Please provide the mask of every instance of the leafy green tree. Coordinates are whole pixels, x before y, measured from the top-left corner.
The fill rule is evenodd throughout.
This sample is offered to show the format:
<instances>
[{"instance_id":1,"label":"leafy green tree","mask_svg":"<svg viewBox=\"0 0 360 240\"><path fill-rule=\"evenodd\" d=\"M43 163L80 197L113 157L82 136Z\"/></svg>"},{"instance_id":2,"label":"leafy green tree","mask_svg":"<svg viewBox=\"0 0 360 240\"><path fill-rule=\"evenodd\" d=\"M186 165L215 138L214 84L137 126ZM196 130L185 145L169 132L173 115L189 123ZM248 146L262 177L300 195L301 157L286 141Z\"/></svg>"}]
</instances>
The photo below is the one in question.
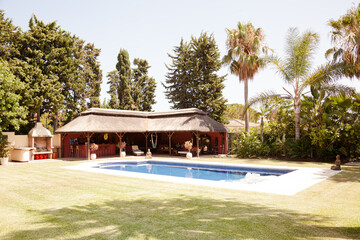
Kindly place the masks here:
<instances>
[{"instance_id":1,"label":"leafy green tree","mask_svg":"<svg viewBox=\"0 0 360 240\"><path fill-rule=\"evenodd\" d=\"M54 128L57 128L58 122L56 117L61 112L65 112L69 116L68 121L75 117L82 111L89 107L100 107L100 102L99 98L102 75L98 58L100 50L95 48L94 44L87 44L82 40L57 26L56 22L52 22L47 24L39 20L34 14L29 21L29 30L23 34L22 38L18 42L18 54L12 58L13 71L26 85L26 90L23 95L23 105L28 106L31 113L37 113L37 121L40 121L41 114L47 113L54 117Z\"/></svg>"},{"instance_id":2,"label":"leafy green tree","mask_svg":"<svg viewBox=\"0 0 360 240\"><path fill-rule=\"evenodd\" d=\"M77 96L78 90L83 88L84 83L79 80L77 69L79 62L74 60L75 42L76 38L70 35L69 33L62 30L53 22L46 24L33 16L29 22L29 31L26 32L21 42L16 70L16 74L26 85L26 90L24 93L24 105L29 106L30 113L37 113L39 122L41 114L47 112L51 112L55 113L62 108L65 102L65 109L75 110L81 99L81 96Z\"/></svg>"},{"instance_id":3,"label":"leafy green tree","mask_svg":"<svg viewBox=\"0 0 360 240\"><path fill-rule=\"evenodd\" d=\"M325 152L332 152L335 147L335 144L340 135L340 130L339 121L334 119L334 112L338 117L340 112L336 113L332 99L335 99L339 96L350 94L350 95L354 93L353 89L346 86L331 84L332 85L324 84L321 86L311 86L310 95L303 96L301 103L302 107L302 125L305 130L304 135L310 139L317 156L321 156ZM341 109L346 111L349 109Z\"/></svg>"},{"instance_id":4,"label":"leafy green tree","mask_svg":"<svg viewBox=\"0 0 360 240\"><path fill-rule=\"evenodd\" d=\"M359 112L357 107L359 103L359 94L355 94L351 95L347 94L341 94L341 95L330 97L331 105L330 117L339 132L339 136L336 140L337 150L336 154L340 153L345 156L349 158L355 158L360 156L360 139L359 137L360 131Z\"/></svg>"},{"instance_id":5,"label":"leafy green tree","mask_svg":"<svg viewBox=\"0 0 360 240\"><path fill-rule=\"evenodd\" d=\"M101 105L101 108L110 109L114 109L110 106L109 102L110 104L110 100L107 100L105 97Z\"/></svg>"},{"instance_id":6,"label":"leafy green tree","mask_svg":"<svg viewBox=\"0 0 360 240\"><path fill-rule=\"evenodd\" d=\"M332 56L334 62L344 61L346 63L351 66L346 70L346 75L351 77L355 76L360 79L360 4L356 7L351 8L344 16L342 16L337 20L332 20L328 23L332 29L331 32L331 36L332 42L335 46L326 52L326 56Z\"/></svg>"},{"instance_id":7,"label":"leafy green tree","mask_svg":"<svg viewBox=\"0 0 360 240\"><path fill-rule=\"evenodd\" d=\"M22 94L21 105L27 107L30 113L37 115L37 121L40 121L41 115L45 113L55 118L54 121L55 129L58 123L56 116L61 112L65 112L70 116L69 121L82 111L88 107L100 107L100 102L99 97L102 74L100 69L100 65L97 59L101 50L95 48L93 44L87 44L82 40L61 29L55 22L46 24L34 15L30 18L29 25L29 30L23 33L16 27L12 25L11 20L5 18L3 11L0 11L0 26L2 34L0 34L0 58L4 59L8 61L11 72L25 84ZM31 117L29 113L29 121Z\"/></svg>"},{"instance_id":8,"label":"leafy green tree","mask_svg":"<svg viewBox=\"0 0 360 240\"><path fill-rule=\"evenodd\" d=\"M222 92L224 85L225 76L218 76L216 72L220 70L222 64L220 60L220 55L215 41L213 35L208 36L206 33L202 33L199 38L192 37L191 42L188 44L181 39L180 46L174 48L174 56L168 54L172 60L172 64L167 67L169 71L166 77L166 84L163 84L166 90L166 96L173 105L172 108L175 109L190 108L195 107L206 112L209 116L218 121L224 121L224 115L226 107L226 101L223 97Z\"/></svg>"},{"instance_id":9,"label":"leafy green tree","mask_svg":"<svg viewBox=\"0 0 360 240\"><path fill-rule=\"evenodd\" d=\"M233 119L239 119L239 115L240 116L240 120L244 120L243 113L245 110L245 109L244 105L240 104L227 104L226 109L224 116L226 120L227 121ZM259 112L251 108L249 108L249 116L250 122L257 122L259 119Z\"/></svg>"},{"instance_id":10,"label":"leafy green tree","mask_svg":"<svg viewBox=\"0 0 360 240\"><path fill-rule=\"evenodd\" d=\"M0 132L4 131L10 126L17 130L19 129L22 124L26 123L25 118L26 118L27 110L26 108L20 105L21 100L21 96L20 94L24 87L24 84L11 73L6 62L0 60L0 116L1 114L0 123Z\"/></svg>"},{"instance_id":11,"label":"leafy green tree","mask_svg":"<svg viewBox=\"0 0 360 240\"><path fill-rule=\"evenodd\" d=\"M271 155L276 156L286 156L287 151L286 146L287 140L293 138L294 134L294 124L292 120L294 118L292 106L291 102L287 99L279 98L273 98L265 100L263 107L269 110L265 112L264 117L267 121L264 127L263 132L263 143L269 146L271 150Z\"/></svg>"},{"instance_id":12,"label":"leafy green tree","mask_svg":"<svg viewBox=\"0 0 360 240\"><path fill-rule=\"evenodd\" d=\"M283 98L293 100L293 105L295 129L295 139L300 140L301 96L307 88L313 85L320 85L324 83L335 82L339 77L343 76L344 70L346 67L342 64L328 64L320 67L314 71L312 68L312 60L319 41L319 36L315 33L308 31L301 35L296 28L289 29L287 40L287 48L286 57L283 59L276 57L271 58L272 63L285 81L285 82L291 86L293 91L283 88L286 93L284 94L279 94L269 91L262 93L251 99L248 105L249 106L253 105L254 103L264 101L265 99L282 97Z\"/></svg>"},{"instance_id":13,"label":"leafy green tree","mask_svg":"<svg viewBox=\"0 0 360 240\"><path fill-rule=\"evenodd\" d=\"M261 56L262 53L266 53L267 48L264 44L264 35L261 28L256 28L250 23L244 24L239 22L236 29L227 29L227 37L226 46L228 51L223 60L225 64L229 65L231 73L237 75L239 78L239 82L244 81L244 90L245 106L248 105L248 80L253 78L256 73L265 66L266 62L266 58ZM245 131L248 132L249 130L249 114L247 110L245 113Z\"/></svg>"}]
</instances>

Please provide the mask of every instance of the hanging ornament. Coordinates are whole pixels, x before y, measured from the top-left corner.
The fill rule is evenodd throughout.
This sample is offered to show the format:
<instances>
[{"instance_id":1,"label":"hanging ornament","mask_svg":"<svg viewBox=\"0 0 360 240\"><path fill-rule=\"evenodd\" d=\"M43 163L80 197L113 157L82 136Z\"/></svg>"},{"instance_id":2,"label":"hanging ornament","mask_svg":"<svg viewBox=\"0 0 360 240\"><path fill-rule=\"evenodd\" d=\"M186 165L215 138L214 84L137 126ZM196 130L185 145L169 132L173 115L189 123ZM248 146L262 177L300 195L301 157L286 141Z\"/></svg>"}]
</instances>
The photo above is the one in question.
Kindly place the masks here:
<instances>
[{"instance_id":1,"label":"hanging ornament","mask_svg":"<svg viewBox=\"0 0 360 240\"><path fill-rule=\"evenodd\" d=\"M106 134L108 133L104 134L104 140L108 140L108 134Z\"/></svg>"},{"instance_id":2,"label":"hanging ornament","mask_svg":"<svg viewBox=\"0 0 360 240\"><path fill-rule=\"evenodd\" d=\"M151 141L152 147L154 150L157 146L157 143L158 137L156 133L152 133L151 136ZM155 137L155 142L154 139L154 135Z\"/></svg>"}]
</instances>

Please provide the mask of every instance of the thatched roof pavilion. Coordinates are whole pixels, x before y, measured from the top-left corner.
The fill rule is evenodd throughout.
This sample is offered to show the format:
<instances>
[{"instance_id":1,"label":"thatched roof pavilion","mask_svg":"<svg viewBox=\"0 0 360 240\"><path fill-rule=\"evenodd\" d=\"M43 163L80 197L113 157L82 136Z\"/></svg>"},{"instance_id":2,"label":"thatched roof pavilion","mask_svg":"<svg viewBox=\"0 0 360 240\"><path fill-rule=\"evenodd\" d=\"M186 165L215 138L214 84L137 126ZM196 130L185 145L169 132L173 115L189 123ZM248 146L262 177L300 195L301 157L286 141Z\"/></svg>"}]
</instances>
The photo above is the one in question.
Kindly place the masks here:
<instances>
[{"instance_id":1,"label":"thatched roof pavilion","mask_svg":"<svg viewBox=\"0 0 360 240\"><path fill-rule=\"evenodd\" d=\"M202 133L222 133L226 134L226 128L220 123L208 117L206 113L196 108L169 111L165 112L146 112L122 110L103 109L97 108L91 108L81 113L81 115L64 126L56 130L56 133L64 135L68 134L81 133L86 134L88 139L95 133L114 133L121 139L125 133L143 133L147 137L151 133L166 133L169 137L169 143L171 143L171 136L177 132L193 132L197 138Z\"/></svg>"},{"instance_id":2,"label":"thatched roof pavilion","mask_svg":"<svg viewBox=\"0 0 360 240\"><path fill-rule=\"evenodd\" d=\"M167 132L172 131L213 132L226 132L225 127L221 124L207 116L208 115L204 112L195 108L162 112L145 112L122 110L103 109L97 108L92 108L83 112L80 116L64 126L56 130L56 133L80 133L91 132L91 133L100 132L116 133L123 132Z\"/></svg>"}]
</instances>

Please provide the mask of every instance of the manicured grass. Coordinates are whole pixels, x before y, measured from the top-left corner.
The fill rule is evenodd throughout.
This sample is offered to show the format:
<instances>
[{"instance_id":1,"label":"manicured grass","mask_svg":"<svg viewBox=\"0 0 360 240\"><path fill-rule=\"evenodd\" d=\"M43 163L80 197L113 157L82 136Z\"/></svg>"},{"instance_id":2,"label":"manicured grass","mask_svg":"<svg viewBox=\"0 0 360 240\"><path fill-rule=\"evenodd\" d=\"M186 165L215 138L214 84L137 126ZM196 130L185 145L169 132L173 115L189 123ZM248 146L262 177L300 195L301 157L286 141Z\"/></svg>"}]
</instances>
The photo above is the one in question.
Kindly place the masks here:
<instances>
[{"instance_id":1,"label":"manicured grass","mask_svg":"<svg viewBox=\"0 0 360 240\"><path fill-rule=\"evenodd\" d=\"M284 196L261 193L227 190L130 178L63 169L62 167L81 163L58 161L54 162L0 166L0 240L19 239L146 239L360 239L360 167L343 167L344 171L329 179L313 186L293 196ZM241 160L232 158L230 159L205 159L209 161L225 161L235 163L245 163L311 167L330 167L330 164L322 163L289 162L273 160Z\"/></svg>"}]
</instances>

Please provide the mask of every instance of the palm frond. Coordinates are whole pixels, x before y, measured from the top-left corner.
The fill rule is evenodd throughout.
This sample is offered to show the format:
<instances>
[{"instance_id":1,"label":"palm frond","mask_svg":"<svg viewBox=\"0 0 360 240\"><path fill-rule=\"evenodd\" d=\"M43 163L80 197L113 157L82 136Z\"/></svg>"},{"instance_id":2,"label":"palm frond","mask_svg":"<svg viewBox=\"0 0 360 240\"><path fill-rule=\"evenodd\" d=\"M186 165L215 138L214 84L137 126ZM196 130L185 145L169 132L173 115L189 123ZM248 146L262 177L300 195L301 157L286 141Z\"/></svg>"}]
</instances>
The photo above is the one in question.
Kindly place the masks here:
<instances>
[{"instance_id":1,"label":"palm frond","mask_svg":"<svg viewBox=\"0 0 360 240\"><path fill-rule=\"evenodd\" d=\"M259 94L254 97L250 98L248 104L244 106L243 113L242 111L242 116L246 114L244 113L251 107L256 104L263 104L267 102L267 101L271 99L275 100L280 99L286 97L286 96L279 94L271 90L270 91L266 91Z\"/></svg>"},{"instance_id":2,"label":"palm frond","mask_svg":"<svg viewBox=\"0 0 360 240\"><path fill-rule=\"evenodd\" d=\"M350 95L348 96L355 94L355 88L350 87L342 84L331 84L321 88L324 89L328 92L330 96L335 96L343 94Z\"/></svg>"},{"instance_id":3,"label":"palm frond","mask_svg":"<svg viewBox=\"0 0 360 240\"><path fill-rule=\"evenodd\" d=\"M307 79L304 83L303 81L302 87L305 88L308 86L313 85L320 85L325 83L328 84L332 83L341 78L348 69L349 65L343 62L339 62L341 63L329 63L321 66L309 77Z\"/></svg>"},{"instance_id":4,"label":"palm frond","mask_svg":"<svg viewBox=\"0 0 360 240\"><path fill-rule=\"evenodd\" d=\"M288 33L285 63L285 68L287 71L288 81L297 81L306 77L309 73L311 71L314 54L319 42L319 35L315 33L308 31L301 35L300 36L299 32L297 28L291 28Z\"/></svg>"},{"instance_id":5,"label":"palm frond","mask_svg":"<svg viewBox=\"0 0 360 240\"><path fill-rule=\"evenodd\" d=\"M311 86L312 95L315 96L317 95L315 94L313 94L320 90L324 90L328 96L333 96L342 95L344 94L350 96L355 94L355 88L350 87L342 84L333 83L329 84L325 83L320 86Z\"/></svg>"},{"instance_id":6,"label":"palm frond","mask_svg":"<svg viewBox=\"0 0 360 240\"><path fill-rule=\"evenodd\" d=\"M269 61L274 65L277 72L277 73L281 75L286 82L291 82L291 79L286 68L286 66L285 64L280 58L273 55L272 55L268 57L268 61Z\"/></svg>"},{"instance_id":7,"label":"palm frond","mask_svg":"<svg viewBox=\"0 0 360 240\"><path fill-rule=\"evenodd\" d=\"M227 50L227 54L223 58L224 64L229 66L231 73L238 75L240 80L252 79L255 73L257 73L260 69L264 67L267 62L263 56L259 56L264 48L263 38L264 38L261 28L255 29L251 23L245 23L238 22L237 28L232 30L226 29L228 35L226 43Z\"/></svg>"}]
</instances>

